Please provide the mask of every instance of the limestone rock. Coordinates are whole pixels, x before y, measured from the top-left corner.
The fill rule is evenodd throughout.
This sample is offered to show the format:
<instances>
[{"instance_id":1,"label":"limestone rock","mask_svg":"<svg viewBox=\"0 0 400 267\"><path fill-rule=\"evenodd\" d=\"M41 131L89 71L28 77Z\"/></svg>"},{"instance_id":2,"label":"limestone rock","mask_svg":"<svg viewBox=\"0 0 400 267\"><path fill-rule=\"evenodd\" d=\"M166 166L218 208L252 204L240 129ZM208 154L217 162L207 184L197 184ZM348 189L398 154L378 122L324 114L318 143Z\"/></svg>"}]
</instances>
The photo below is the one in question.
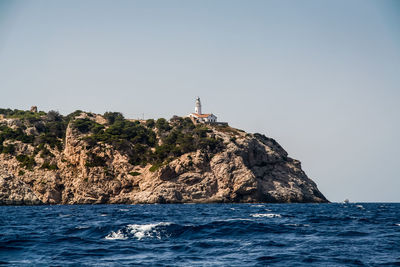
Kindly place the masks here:
<instances>
[{"instance_id":1,"label":"limestone rock","mask_svg":"<svg viewBox=\"0 0 400 267\"><path fill-rule=\"evenodd\" d=\"M42 203L36 195L27 184L11 175L2 173L0 175L0 205L38 205Z\"/></svg>"},{"instance_id":2,"label":"limestone rock","mask_svg":"<svg viewBox=\"0 0 400 267\"><path fill-rule=\"evenodd\" d=\"M219 151L198 150L173 159L156 170L149 164L142 166L135 166L131 164L126 153L107 144L99 143L93 147L89 146L85 139L86 134L81 133L69 125L66 130L63 150L47 147L54 156L50 163L57 167L54 171L40 167L45 161L38 153L35 157L37 164L32 170L27 170L22 167L15 157L0 153L0 205L72 204L129 203L209 203L218 202L231 203L274 202L279 203L302 202L328 202L311 179L302 171L300 162L289 157L287 152L274 140L259 134L250 134L231 128L220 129L211 125L209 135L220 139L226 144ZM34 146L14 141L18 154L34 154ZM87 164L91 154L105 159L105 166L91 166ZM108 122L101 116L82 113L79 117L89 119L103 125ZM3 123L11 127L18 127L23 123L15 119L3 119ZM35 127L26 127L26 134L37 134Z\"/></svg>"}]
</instances>

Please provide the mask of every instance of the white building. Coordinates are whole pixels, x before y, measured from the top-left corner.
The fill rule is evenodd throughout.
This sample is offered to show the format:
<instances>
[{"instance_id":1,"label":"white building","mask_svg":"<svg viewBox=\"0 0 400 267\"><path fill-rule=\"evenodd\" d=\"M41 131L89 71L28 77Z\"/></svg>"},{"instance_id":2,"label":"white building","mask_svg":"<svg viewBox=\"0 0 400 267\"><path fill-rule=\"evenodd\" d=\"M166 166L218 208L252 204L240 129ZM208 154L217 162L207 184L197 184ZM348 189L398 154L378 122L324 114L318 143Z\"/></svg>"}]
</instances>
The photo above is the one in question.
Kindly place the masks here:
<instances>
[{"instance_id":1,"label":"white building","mask_svg":"<svg viewBox=\"0 0 400 267\"><path fill-rule=\"evenodd\" d=\"M203 123L213 123L217 122L217 117L213 114L212 113L208 114L202 114L200 98L198 96L196 99L195 109L195 113L192 113L188 115L191 118L196 122Z\"/></svg>"}]
</instances>

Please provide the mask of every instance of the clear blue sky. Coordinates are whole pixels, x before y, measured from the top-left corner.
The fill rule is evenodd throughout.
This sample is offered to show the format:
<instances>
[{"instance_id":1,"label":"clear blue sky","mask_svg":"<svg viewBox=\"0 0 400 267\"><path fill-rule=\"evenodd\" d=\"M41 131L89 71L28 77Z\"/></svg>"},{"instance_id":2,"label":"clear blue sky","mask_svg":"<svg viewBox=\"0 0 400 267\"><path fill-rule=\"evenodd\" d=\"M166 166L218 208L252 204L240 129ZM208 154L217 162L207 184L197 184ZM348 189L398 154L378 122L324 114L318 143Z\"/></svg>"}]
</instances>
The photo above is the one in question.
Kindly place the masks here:
<instances>
[{"instance_id":1,"label":"clear blue sky","mask_svg":"<svg viewBox=\"0 0 400 267\"><path fill-rule=\"evenodd\" d=\"M144 113L146 118L170 117L175 114L184 115L193 111L195 96L201 96L204 111L216 114L221 121L228 121L232 126L251 132L260 132L276 139L288 151L289 155L302 161L303 168L331 201L341 201L347 197L352 201L400 201L400 1L375 0L293 1L146 1L10 1L0 0L0 107L27 109L34 105L45 111L54 109L66 114L78 109L100 113L107 111L120 111L127 117L136 118Z\"/></svg>"}]
</instances>

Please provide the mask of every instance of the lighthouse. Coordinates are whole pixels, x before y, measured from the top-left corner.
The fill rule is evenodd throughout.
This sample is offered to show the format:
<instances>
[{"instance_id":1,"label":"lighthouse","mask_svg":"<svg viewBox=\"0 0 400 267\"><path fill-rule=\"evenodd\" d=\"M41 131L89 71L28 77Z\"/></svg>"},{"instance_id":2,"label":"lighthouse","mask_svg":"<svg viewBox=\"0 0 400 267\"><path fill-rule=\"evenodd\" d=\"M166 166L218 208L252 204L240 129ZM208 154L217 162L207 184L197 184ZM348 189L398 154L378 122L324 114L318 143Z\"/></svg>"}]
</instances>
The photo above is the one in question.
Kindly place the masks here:
<instances>
[{"instance_id":1,"label":"lighthouse","mask_svg":"<svg viewBox=\"0 0 400 267\"><path fill-rule=\"evenodd\" d=\"M208 114L203 114L201 108L201 102L199 97L196 98L195 107L195 112L188 115L188 117L192 118L192 120L196 123L216 123L217 121L217 117L213 114L212 113Z\"/></svg>"},{"instance_id":2,"label":"lighthouse","mask_svg":"<svg viewBox=\"0 0 400 267\"><path fill-rule=\"evenodd\" d=\"M203 114L201 112L201 102L199 97L196 98L195 110L195 114L199 114L199 115Z\"/></svg>"}]
</instances>

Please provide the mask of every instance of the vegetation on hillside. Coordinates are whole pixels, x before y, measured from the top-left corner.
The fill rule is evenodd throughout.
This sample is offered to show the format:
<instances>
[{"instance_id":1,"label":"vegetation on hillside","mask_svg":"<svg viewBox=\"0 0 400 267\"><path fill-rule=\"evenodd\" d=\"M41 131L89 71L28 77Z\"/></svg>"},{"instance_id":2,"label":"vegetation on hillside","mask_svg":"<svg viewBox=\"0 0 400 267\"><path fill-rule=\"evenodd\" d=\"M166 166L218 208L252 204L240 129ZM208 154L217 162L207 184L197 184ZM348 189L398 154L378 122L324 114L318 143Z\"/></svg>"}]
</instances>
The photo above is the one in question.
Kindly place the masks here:
<instances>
[{"instance_id":1,"label":"vegetation on hillside","mask_svg":"<svg viewBox=\"0 0 400 267\"><path fill-rule=\"evenodd\" d=\"M14 110L10 109L4 109L0 108L0 115L2 115L7 118L15 118L27 120L30 122L34 122L40 120L41 118L41 116L45 116L46 114L45 112L41 111L36 113L28 111L21 110L15 109Z\"/></svg>"},{"instance_id":2,"label":"vegetation on hillside","mask_svg":"<svg viewBox=\"0 0 400 267\"><path fill-rule=\"evenodd\" d=\"M206 135L211 131L204 126L199 125L195 126L190 119L185 119L181 118L171 123L162 118L156 121L152 120L147 120L144 124L137 121L130 121L125 119L121 116L114 117L109 121L107 127L87 119L78 119L74 121L72 125L78 130L83 133L91 133L83 139L88 143L89 149L101 143L105 143L110 145L128 155L130 159L130 163L134 165L145 165L149 162L155 166L159 166L164 162L177 157L185 153L192 152L201 149L206 149L210 151L214 151L222 147L222 141Z\"/></svg>"},{"instance_id":3,"label":"vegetation on hillside","mask_svg":"<svg viewBox=\"0 0 400 267\"><path fill-rule=\"evenodd\" d=\"M90 113L78 118L75 118L84 112L78 110L66 116L61 115L55 111L33 113L28 111L5 109L0 109L0 113L4 118L17 119L11 126L6 123L0 123L0 153L15 155L21 166L29 170L36 166L35 157L38 153L45 161L40 168L52 170L58 169L57 165L50 164L50 159L54 157L54 150L63 150L66 132L68 125L82 134L82 140L86 142L88 151L87 167L106 166L108 158L102 158L90 151L100 144L107 144L129 157L131 165L145 165L149 163L153 165L152 171L156 170L163 164L183 154L200 150L205 150L211 153L216 152L223 147L223 142L212 135L210 129L204 125L196 125L188 118L175 117L170 122L163 118L156 120L150 119L144 122L128 120L119 112L106 112L103 116L107 123L99 124L94 119L95 115ZM23 153L16 155L15 142L20 142L31 145L35 148L33 154Z\"/></svg>"},{"instance_id":4,"label":"vegetation on hillside","mask_svg":"<svg viewBox=\"0 0 400 267\"><path fill-rule=\"evenodd\" d=\"M54 154L48 149L56 149L60 151L63 149L66 129L70 120L81 113L81 111L77 111L66 116L62 116L56 111L50 111L46 113L42 111L36 113L28 111L5 109L0 109L0 115L7 119L12 119L11 126L7 125L7 123L0 123L0 153L4 153L14 155L16 152L14 143L19 141L23 143L32 145L34 148L33 154L30 155L24 154L15 155L21 166L28 169L32 169L36 164L34 161L34 157L39 153L42 158L46 159L54 157ZM54 169L55 167L48 163L46 163L41 167L48 169Z\"/></svg>"}]
</instances>

